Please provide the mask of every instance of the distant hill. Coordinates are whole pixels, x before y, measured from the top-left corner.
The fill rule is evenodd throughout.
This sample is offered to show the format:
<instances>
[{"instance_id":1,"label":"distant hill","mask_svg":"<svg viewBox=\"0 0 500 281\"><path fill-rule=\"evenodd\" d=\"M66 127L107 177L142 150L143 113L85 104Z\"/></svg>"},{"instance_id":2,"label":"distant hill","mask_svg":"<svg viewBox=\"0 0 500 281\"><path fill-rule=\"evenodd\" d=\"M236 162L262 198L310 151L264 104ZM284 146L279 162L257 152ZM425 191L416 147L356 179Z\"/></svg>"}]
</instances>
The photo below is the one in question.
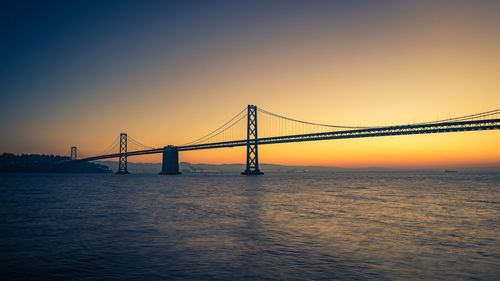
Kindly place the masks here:
<instances>
[{"instance_id":1,"label":"distant hill","mask_svg":"<svg viewBox=\"0 0 500 281\"><path fill-rule=\"evenodd\" d=\"M76 163L69 163L70 158L63 156L29 154L18 155L7 153L3 153L0 157L0 173L109 173L113 172L106 166L95 163L84 162Z\"/></svg>"},{"instance_id":2,"label":"distant hill","mask_svg":"<svg viewBox=\"0 0 500 281\"><path fill-rule=\"evenodd\" d=\"M374 167L362 168L347 168L316 166L291 166L271 164L260 164L260 168L265 174L274 173L325 173L348 172L408 172L412 171L445 172L445 170L452 170L460 172L473 172L500 173L500 166L484 167L452 167L440 168L418 169L419 170L411 169L381 168ZM185 174L238 174L245 169L245 164L194 164L186 162L180 162L180 171ZM159 173L161 170L161 163L134 163L128 162L128 170L133 173ZM96 163L108 166L111 170L116 170L118 163L113 161L100 161Z\"/></svg>"}]
</instances>

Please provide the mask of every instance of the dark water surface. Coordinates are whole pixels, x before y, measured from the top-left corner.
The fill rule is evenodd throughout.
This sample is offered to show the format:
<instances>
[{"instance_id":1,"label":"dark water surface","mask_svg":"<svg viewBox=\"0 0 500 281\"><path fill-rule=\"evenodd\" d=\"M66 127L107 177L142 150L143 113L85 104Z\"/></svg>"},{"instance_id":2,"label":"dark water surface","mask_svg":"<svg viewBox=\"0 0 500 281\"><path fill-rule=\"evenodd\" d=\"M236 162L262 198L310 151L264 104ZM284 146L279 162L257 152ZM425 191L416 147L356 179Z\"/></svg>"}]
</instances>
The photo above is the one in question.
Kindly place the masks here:
<instances>
[{"instance_id":1,"label":"dark water surface","mask_svg":"<svg viewBox=\"0 0 500 281\"><path fill-rule=\"evenodd\" d=\"M346 173L326 175L267 175L259 177L231 176L180 176L99 174L95 175L28 175L22 174L0 175L0 273L3 280L241 280L404 280L500 280L500 175L486 174L376 173Z\"/></svg>"}]
</instances>

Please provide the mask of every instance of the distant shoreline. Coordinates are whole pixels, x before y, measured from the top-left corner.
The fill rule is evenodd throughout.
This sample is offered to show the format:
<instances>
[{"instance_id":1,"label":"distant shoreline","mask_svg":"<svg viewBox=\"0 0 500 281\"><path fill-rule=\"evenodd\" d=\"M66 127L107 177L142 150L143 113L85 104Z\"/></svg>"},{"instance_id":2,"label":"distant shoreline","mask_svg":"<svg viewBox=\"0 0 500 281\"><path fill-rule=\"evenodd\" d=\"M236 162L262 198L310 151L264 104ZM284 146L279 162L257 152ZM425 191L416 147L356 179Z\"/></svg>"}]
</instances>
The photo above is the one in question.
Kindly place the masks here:
<instances>
[{"instance_id":1,"label":"distant shoreline","mask_svg":"<svg viewBox=\"0 0 500 281\"><path fill-rule=\"evenodd\" d=\"M359 168L347 168L319 166L292 166L273 164L260 164L260 169L266 172L266 174L276 174L280 173L293 174L323 173L362 172L422 172L445 173L450 170L457 171L457 173L471 172L492 173L496 173L500 174L500 165L496 166L466 167L436 167L411 169L407 168L381 168L377 167ZM185 174L238 174L245 168L245 164L194 164L186 162L180 162L180 171ZM157 173L161 171L161 163L134 163L128 162L128 168L130 172L141 173ZM118 163L113 161L100 161L95 163L106 165L111 169L116 169Z\"/></svg>"},{"instance_id":2,"label":"distant shoreline","mask_svg":"<svg viewBox=\"0 0 500 281\"><path fill-rule=\"evenodd\" d=\"M111 173L112 171L105 165L89 162L71 163L69 157L64 156L29 154L16 155L9 153L4 153L0 155L0 173Z\"/></svg>"},{"instance_id":3,"label":"distant shoreline","mask_svg":"<svg viewBox=\"0 0 500 281\"><path fill-rule=\"evenodd\" d=\"M70 158L66 156L31 154L25 154L17 155L9 153L4 153L0 155L0 173L112 173L117 167L118 163L114 161L102 161L70 163ZM293 166L273 164L261 164L259 168L267 173L265 174L289 174L342 173L347 172L351 173L362 172L391 172L395 173L406 172L421 172L444 173L450 174L471 172L488 173L495 173L500 174L500 165L458 167L454 166L421 168L382 168L378 167L356 168L350 168L319 166ZM200 174L205 175L228 174L238 174L245 168L245 164L194 164L186 162L180 162L180 171L185 174ZM162 163L137 163L129 162L128 165L129 170L134 173L160 173Z\"/></svg>"}]
</instances>

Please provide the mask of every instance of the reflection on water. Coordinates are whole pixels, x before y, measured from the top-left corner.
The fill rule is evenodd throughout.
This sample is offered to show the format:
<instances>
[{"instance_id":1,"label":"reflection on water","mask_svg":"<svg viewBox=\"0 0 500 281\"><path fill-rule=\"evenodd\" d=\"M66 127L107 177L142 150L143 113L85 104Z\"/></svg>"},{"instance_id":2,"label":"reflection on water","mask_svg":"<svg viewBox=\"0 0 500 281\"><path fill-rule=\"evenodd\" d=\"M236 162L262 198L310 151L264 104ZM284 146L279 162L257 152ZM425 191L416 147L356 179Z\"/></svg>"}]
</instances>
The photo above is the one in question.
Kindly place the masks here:
<instances>
[{"instance_id":1,"label":"reflection on water","mask_svg":"<svg viewBox=\"0 0 500 281\"><path fill-rule=\"evenodd\" d=\"M0 274L9 280L97 279L106 280L136 279L231 280L237 279L266 280L276 279L297 280L311 279L316 280L399 280L403 279L424 280L465 280L470 279L499 280L500 274L500 176L489 174L373 173L346 173L326 175L267 175L260 177L225 176L93 175L0 175Z\"/></svg>"}]
</instances>

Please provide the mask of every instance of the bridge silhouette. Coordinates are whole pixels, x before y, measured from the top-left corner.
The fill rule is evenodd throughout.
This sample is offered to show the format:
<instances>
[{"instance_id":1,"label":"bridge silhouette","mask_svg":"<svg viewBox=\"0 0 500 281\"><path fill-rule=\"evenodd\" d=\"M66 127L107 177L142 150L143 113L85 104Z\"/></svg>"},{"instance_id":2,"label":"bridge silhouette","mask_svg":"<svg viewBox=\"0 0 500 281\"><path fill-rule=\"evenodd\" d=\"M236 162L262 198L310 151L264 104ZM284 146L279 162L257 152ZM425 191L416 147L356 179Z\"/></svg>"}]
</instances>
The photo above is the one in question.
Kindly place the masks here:
<instances>
[{"instance_id":1,"label":"bridge silhouette","mask_svg":"<svg viewBox=\"0 0 500 281\"><path fill-rule=\"evenodd\" d=\"M240 174L247 175L260 175L264 173L259 170L258 151L258 145L340 139L372 137L421 134L429 134L451 132L471 131L500 129L500 120L496 117L500 113L500 109L469 115L435 121L403 125L359 127L332 125L308 122L294 119L276 114L259 108L254 105L249 105L223 125L194 141L179 146L169 145L159 148L149 147L122 133L105 151L94 156L90 156L78 159L76 146L71 147L71 162L75 163L85 161L91 161L114 158L119 158L117 174L128 174L127 162L129 157L133 156L159 153L163 154L161 174L173 175L180 174L178 156L180 151L211 149L229 147L246 146L246 169ZM128 152L128 142L142 149ZM109 153L116 150L116 153Z\"/></svg>"}]
</instances>

